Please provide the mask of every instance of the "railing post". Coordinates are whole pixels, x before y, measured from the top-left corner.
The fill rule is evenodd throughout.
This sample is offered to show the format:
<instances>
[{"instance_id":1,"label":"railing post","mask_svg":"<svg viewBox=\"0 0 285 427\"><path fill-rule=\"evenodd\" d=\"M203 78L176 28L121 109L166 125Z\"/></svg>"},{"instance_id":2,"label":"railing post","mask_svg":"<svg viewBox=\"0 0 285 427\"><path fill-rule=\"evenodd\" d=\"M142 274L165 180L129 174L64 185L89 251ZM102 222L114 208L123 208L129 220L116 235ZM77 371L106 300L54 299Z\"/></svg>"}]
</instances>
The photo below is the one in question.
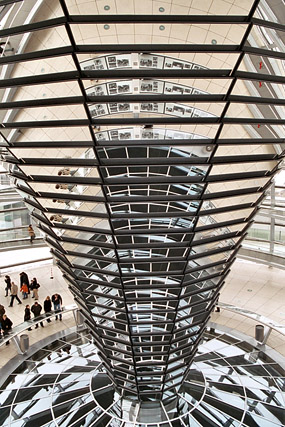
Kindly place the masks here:
<instances>
[{"instance_id":1,"label":"railing post","mask_svg":"<svg viewBox=\"0 0 285 427\"><path fill-rule=\"evenodd\" d=\"M77 310L73 310L73 313L75 321L77 328L77 329L81 329L84 325L84 318L80 310L78 308Z\"/></svg>"}]
</instances>

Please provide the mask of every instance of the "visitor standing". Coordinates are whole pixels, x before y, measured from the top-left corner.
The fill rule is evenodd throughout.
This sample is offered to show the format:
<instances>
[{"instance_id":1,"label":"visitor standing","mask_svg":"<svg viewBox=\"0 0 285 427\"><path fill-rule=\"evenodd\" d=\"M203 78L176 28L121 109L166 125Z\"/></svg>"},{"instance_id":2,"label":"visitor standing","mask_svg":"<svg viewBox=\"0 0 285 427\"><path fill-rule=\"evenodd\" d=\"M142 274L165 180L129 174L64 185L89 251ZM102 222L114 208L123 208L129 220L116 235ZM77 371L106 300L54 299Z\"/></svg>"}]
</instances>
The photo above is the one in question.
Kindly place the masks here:
<instances>
[{"instance_id":1,"label":"visitor standing","mask_svg":"<svg viewBox=\"0 0 285 427\"><path fill-rule=\"evenodd\" d=\"M25 283L23 283L22 288L21 286L20 292L22 292L23 299L27 299L28 297L28 285Z\"/></svg>"},{"instance_id":2,"label":"visitor standing","mask_svg":"<svg viewBox=\"0 0 285 427\"><path fill-rule=\"evenodd\" d=\"M8 335L10 330L12 329L13 322L4 314L1 322L1 326L3 333L4 337ZM6 341L6 345L9 345L9 341Z\"/></svg>"},{"instance_id":3,"label":"visitor standing","mask_svg":"<svg viewBox=\"0 0 285 427\"><path fill-rule=\"evenodd\" d=\"M4 314L1 322L1 326L3 331L4 336L7 335L12 328L13 322L8 318L6 314Z\"/></svg>"},{"instance_id":4,"label":"visitor standing","mask_svg":"<svg viewBox=\"0 0 285 427\"><path fill-rule=\"evenodd\" d=\"M24 283L27 285L28 289L28 293L30 293L29 288L29 279L27 273L23 272L21 272L20 275L20 286L21 288Z\"/></svg>"},{"instance_id":5,"label":"visitor standing","mask_svg":"<svg viewBox=\"0 0 285 427\"><path fill-rule=\"evenodd\" d=\"M35 300L38 300L39 296L38 295L38 290L40 286L40 285L37 280L36 278L33 278L31 282L30 287L33 292L33 294L32 298L35 298Z\"/></svg>"},{"instance_id":6,"label":"visitor standing","mask_svg":"<svg viewBox=\"0 0 285 427\"><path fill-rule=\"evenodd\" d=\"M49 296L47 296L44 302L44 310L46 314L51 314L52 304L51 300ZM50 323L51 321L51 319L47 319L47 322Z\"/></svg>"},{"instance_id":7,"label":"visitor standing","mask_svg":"<svg viewBox=\"0 0 285 427\"><path fill-rule=\"evenodd\" d=\"M42 310L42 306L36 301L35 302L32 306L31 308L31 312L33 313L35 318L39 316L40 316L41 310ZM44 327L43 323L41 320L40 323L41 327ZM38 322L35 327L36 330L38 327Z\"/></svg>"},{"instance_id":8,"label":"visitor standing","mask_svg":"<svg viewBox=\"0 0 285 427\"><path fill-rule=\"evenodd\" d=\"M0 304L0 330L1 328L1 324L4 313L5 315L5 310L4 306Z\"/></svg>"},{"instance_id":9,"label":"visitor standing","mask_svg":"<svg viewBox=\"0 0 285 427\"><path fill-rule=\"evenodd\" d=\"M4 281L5 279L6 288L5 286L6 296L5 294L6 298L8 296L8 292L11 291L11 279L9 275L6 275Z\"/></svg>"},{"instance_id":10,"label":"visitor standing","mask_svg":"<svg viewBox=\"0 0 285 427\"><path fill-rule=\"evenodd\" d=\"M4 314L1 322L1 326L3 333L4 338L7 334L8 335L12 328L13 323L12 320L8 319L10 318L5 315L7 314ZM10 344L9 341L6 341L6 345L8 345Z\"/></svg>"},{"instance_id":11,"label":"visitor standing","mask_svg":"<svg viewBox=\"0 0 285 427\"><path fill-rule=\"evenodd\" d=\"M28 226L28 231L30 238L30 243L33 243L33 241L35 238L35 233L33 228L31 224Z\"/></svg>"},{"instance_id":12,"label":"visitor standing","mask_svg":"<svg viewBox=\"0 0 285 427\"><path fill-rule=\"evenodd\" d=\"M13 302L15 298L18 302L18 304L22 304L22 303L19 298L17 294L18 294L18 287L13 281L11 284L11 299L9 307L13 307Z\"/></svg>"},{"instance_id":13,"label":"visitor standing","mask_svg":"<svg viewBox=\"0 0 285 427\"><path fill-rule=\"evenodd\" d=\"M61 310L62 304L62 299L60 295L56 293L57 294L52 295L52 302L54 307L54 311L58 311ZM62 314L59 314L59 320L61 321L62 319ZM58 316L56 314L55 320L57 320L58 318Z\"/></svg>"},{"instance_id":14,"label":"visitor standing","mask_svg":"<svg viewBox=\"0 0 285 427\"><path fill-rule=\"evenodd\" d=\"M26 305L24 313L24 321L28 321L31 320L31 314L30 305ZM31 326L29 329L28 327L28 331L31 331L32 330Z\"/></svg>"}]
</instances>

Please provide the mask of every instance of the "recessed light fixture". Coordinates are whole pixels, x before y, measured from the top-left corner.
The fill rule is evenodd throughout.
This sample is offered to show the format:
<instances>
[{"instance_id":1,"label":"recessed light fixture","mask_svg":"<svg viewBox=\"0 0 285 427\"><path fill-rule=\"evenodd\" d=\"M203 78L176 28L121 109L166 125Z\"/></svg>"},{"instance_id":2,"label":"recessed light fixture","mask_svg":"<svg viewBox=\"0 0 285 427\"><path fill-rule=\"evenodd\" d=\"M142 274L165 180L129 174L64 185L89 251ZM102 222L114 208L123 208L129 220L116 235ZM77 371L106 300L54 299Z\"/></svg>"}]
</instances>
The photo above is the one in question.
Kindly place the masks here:
<instances>
[{"instance_id":1,"label":"recessed light fixture","mask_svg":"<svg viewBox=\"0 0 285 427\"><path fill-rule=\"evenodd\" d=\"M109 5L105 5L104 8L104 10L110 10L110 6Z\"/></svg>"},{"instance_id":2,"label":"recessed light fixture","mask_svg":"<svg viewBox=\"0 0 285 427\"><path fill-rule=\"evenodd\" d=\"M159 7L159 12L164 12L165 10L165 8L163 7Z\"/></svg>"},{"instance_id":3,"label":"recessed light fixture","mask_svg":"<svg viewBox=\"0 0 285 427\"><path fill-rule=\"evenodd\" d=\"M217 44L217 40L216 39L212 39L211 42L214 46L215 45Z\"/></svg>"},{"instance_id":4,"label":"recessed light fixture","mask_svg":"<svg viewBox=\"0 0 285 427\"><path fill-rule=\"evenodd\" d=\"M41 71L42 73L45 72L45 68L42 68Z\"/></svg>"},{"instance_id":5,"label":"recessed light fixture","mask_svg":"<svg viewBox=\"0 0 285 427\"><path fill-rule=\"evenodd\" d=\"M46 97L46 94L44 93L41 95L44 97Z\"/></svg>"},{"instance_id":6,"label":"recessed light fixture","mask_svg":"<svg viewBox=\"0 0 285 427\"><path fill-rule=\"evenodd\" d=\"M164 31L165 30L165 26L164 25L160 25L159 28L160 31Z\"/></svg>"},{"instance_id":7,"label":"recessed light fixture","mask_svg":"<svg viewBox=\"0 0 285 427\"><path fill-rule=\"evenodd\" d=\"M109 30L110 28L111 27L107 24L105 24L104 27L105 30Z\"/></svg>"}]
</instances>

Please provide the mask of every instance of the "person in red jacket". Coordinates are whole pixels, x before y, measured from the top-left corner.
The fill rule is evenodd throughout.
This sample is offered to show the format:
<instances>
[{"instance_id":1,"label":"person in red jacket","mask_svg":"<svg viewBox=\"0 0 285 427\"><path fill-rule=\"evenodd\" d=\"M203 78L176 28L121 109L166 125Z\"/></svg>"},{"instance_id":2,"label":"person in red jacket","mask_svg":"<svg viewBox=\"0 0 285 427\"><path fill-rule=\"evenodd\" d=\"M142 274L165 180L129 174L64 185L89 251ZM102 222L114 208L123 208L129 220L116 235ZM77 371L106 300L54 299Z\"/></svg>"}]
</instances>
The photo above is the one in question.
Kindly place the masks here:
<instances>
[{"instance_id":1,"label":"person in red jacket","mask_svg":"<svg viewBox=\"0 0 285 427\"><path fill-rule=\"evenodd\" d=\"M27 299L28 297L28 290L29 292L28 285L25 283L23 283L20 290L22 293L23 299Z\"/></svg>"}]
</instances>

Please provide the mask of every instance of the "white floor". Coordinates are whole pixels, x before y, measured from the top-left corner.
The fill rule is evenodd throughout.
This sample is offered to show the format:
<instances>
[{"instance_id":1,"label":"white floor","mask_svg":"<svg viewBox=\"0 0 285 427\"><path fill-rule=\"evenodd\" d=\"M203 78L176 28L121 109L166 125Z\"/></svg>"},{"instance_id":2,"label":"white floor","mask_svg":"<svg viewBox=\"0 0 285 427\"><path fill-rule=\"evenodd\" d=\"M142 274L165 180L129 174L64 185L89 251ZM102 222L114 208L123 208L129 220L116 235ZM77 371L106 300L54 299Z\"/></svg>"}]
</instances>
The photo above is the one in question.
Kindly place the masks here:
<instances>
[{"instance_id":1,"label":"white floor","mask_svg":"<svg viewBox=\"0 0 285 427\"><path fill-rule=\"evenodd\" d=\"M285 271L274 267L273 268L263 265L239 259L237 259L233 265L230 273L226 280L226 282L221 294L220 300L225 303L233 304L240 307L247 309L270 318L275 322L285 324Z\"/></svg>"},{"instance_id":2,"label":"white floor","mask_svg":"<svg viewBox=\"0 0 285 427\"><path fill-rule=\"evenodd\" d=\"M63 305L66 305L74 303L73 297L68 288L67 284L63 278L61 273L57 266L53 265L52 261L44 261L46 262L32 264L28 264L8 269L1 269L0 284L1 282L0 297L0 304L4 305L7 314L13 322L15 326L23 321L24 315L24 309L26 304L32 305L34 301L31 294L29 295L28 299L23 300L19 291L18 295L22 301L22 305L18 305L17 301L15 300L12 308L8 307L10 303L10 297L5 297L5 286L4 277L7 273L15 283L19 286L20 280L19 273L23 271L27 273L30 281L34 277L36 277L40 285L39 292L39 302L42 306L46 296L51 296L55 293L59 293L63 300ZM12 263L23 262L23 264L30 259L46 258L50 256L49 248L35 248L31 249L18 250L13 252L4 252L7 259L3 261L1 252L1 265L8 265L8 262ZM6 255L10 253L10 258ZM13 256L11 261L12 254Z\"/></svg>"},{"instance_id":3,"label":"white floor","mask_svg":"<svg viewBox=\"0 0 285 427\"><path fill-rule=\"evenodd\" d=\"M280 324L285 324L285 289L284 285L285 271L275 268L271 268L264 265L241 260L237 260L233 266L220 296L220 301L241 307L265 316ZM15 300L12 308L8 307L11 298L5 296L5 289L4 275L8 273L19 286L19 273L24 270L30 278L36 277L41 286L39 290L39 303L42 304L47 295L58 293L62 296L64 306L75 302L58 268L49 261L41 265L32 266L31 264L11 269L9 272L1 270L0 283L0 303L4 305L7 314L16 326L23 321L25 304L33 304L34 300L30 295L20 306ZM235 314L222 310L221 313L213 313L211 320L248 334L254 337L254 322ZM53 322L49 324L45 324L45 328L40 328L32 332L33 342L66 327L69 327L74 324L71 314L62 322ZM268 344L285 355L285 345L283 337L274 333L270 337ZM21 260L26 261L31 254L35 254L39 249L20 250L26 254L21 254ZM4 362L4 353L11 356L10 350L1 348L1 354ZM17 253L10 254L10 262L12 254L14 264L20 259ZM47 248L42 249L41 257L48 257L49 253ZM0 265L5 265L2 259Z\"/></svg>"}]
</instances>

